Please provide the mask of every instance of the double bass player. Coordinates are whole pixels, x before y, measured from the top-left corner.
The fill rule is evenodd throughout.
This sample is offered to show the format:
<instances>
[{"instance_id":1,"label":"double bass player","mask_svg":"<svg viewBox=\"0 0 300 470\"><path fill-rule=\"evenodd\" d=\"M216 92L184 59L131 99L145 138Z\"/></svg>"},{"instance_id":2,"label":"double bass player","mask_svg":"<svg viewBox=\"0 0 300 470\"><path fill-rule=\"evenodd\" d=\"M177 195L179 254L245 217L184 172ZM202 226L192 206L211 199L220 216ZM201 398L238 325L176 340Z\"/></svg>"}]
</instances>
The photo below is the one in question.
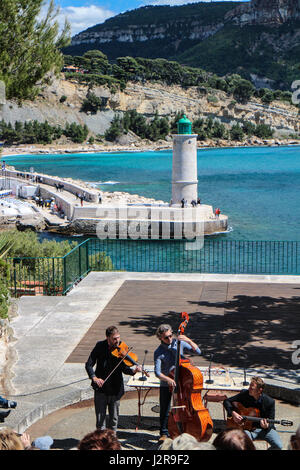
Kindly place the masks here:
<instances>
[{"instance_id":1,"label":"double bass player","mask_svg":"<svg viewBox=\"0 0 300 470\"><path fill-rule=\"evenodd\" d=\"M170 373L175 366L177 347L177 341L180 341L180 353L182 357L184 352L186 352L201 355L201 351L195 343L185 335L179 335L176 340L173 336L172 327L167 324L161 324L156 331L156 335L160 342L160 346L154 351L154 370L155 374L160 380L160 391L159 395L160 399L160 437L159 441L162 441L169 437L168 424L168 419L172 395L172 388L176 386L174 379L170 377Z\"/></svg>"}]
</instances>

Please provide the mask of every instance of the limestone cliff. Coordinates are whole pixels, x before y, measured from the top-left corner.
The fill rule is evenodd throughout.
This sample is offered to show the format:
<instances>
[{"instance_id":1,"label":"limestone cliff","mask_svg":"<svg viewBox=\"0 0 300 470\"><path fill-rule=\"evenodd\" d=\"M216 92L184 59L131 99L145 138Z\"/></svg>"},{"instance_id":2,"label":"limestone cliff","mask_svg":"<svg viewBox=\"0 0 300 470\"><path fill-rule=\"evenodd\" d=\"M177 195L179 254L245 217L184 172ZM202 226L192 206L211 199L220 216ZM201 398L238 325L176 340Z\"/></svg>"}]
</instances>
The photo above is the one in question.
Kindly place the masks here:
<instances>
[{"instance_id":1,"label":"limestone cliff","mask_svg":"<svg viewBox=\"0 0 300 470\"><path fill-rule=\"evenodd\" d=\"M93 91L97 96L107 98L107 106L105 110L96 112L98 114L85 113L81 111L82 103L88 91L87 87L60 78L55 80L52 85L44 88L35 102L24 102L21 106L13 102L7 102L0 111L0 119L10 122L36 120L42 122L46 120L51 124L65 126L66 122L73 123L86 124L94 135L103 135L108 128L115 114L120 113L133 109L151 119L156 114L173 118L177 112L184 111L192 120L202 116L216 118L226 125L230 125L235 122L250 121L257 124L263 122L270 125L275 131L275 136L285 136L300 132L300 125L297 108L281 101L273 101L270 106L264 105L256 98L245 104L239 104L224 92L215 89L206 94L197 87L185 89L175 85L167 87L166 85L155 83L138 84L129 82L125 90L113 94L106 87L96 87ZM66 97L65 102L59 102L62 95Z\"/></svg>"},{"instance_id":2,"label":"limestone cliff","mask_svg":"<svg viewBox=\"0 0 300 470\"><path fill-rule=\"evenodd\" d=\"M230 11L225 16L225 20L229 21L229 20L241 26L248 25L262 24L269 25L275 25L282 24L290 20L300 19L300 0L252 0L251 2L242 4Z\"/></svg>"},{"instance_id":3,"label":"limestone cliff","mask_svg":"<svg viewBox=\"0 0 300 470\"><path fill-rule=\"evenodd\" d=\"M145 43L156 40L173 41L196 40L201 41L214 34L231 21L236 24L245 25L263 24L268 25L285 23L287 21L300 19L300 0L253 0L249 2L241 2L236 8L234 2L228 2L227 12L225 9L221 11L217 9L218 5L205 5L199 11L196 7L194 13L187 14L183 8L176 7L176 15L165 16L159 17L162 10L156 9L158 7L148 7L147 11L152 8L154 15L158 17L150 21L142 8L134 11L135 15L130 12L118 16L120 21L108 20L104 23L90 28L72 37L72 46L86 44L99 46L116 41L120 43L131 43L140 42ZM215 15L207 15L208 10L214 8ZM159 56L159 50L156 55Z\"/></svg>"}]
</instances>

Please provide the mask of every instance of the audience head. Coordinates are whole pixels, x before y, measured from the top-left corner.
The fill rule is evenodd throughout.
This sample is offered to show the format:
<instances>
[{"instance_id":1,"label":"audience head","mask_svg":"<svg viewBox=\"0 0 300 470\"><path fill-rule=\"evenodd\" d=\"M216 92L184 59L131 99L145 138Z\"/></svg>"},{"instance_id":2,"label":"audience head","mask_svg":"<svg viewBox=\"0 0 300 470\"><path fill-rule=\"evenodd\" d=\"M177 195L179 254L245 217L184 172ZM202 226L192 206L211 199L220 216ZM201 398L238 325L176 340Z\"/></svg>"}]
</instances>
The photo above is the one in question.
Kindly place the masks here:
<instances>
[{"instance_id":1,"label":"audience head","mask_svg":"<svg viewBox=\"0 0 300 470\"><path fill-rule=\"evenodd\" d=\"M300 450L300 425L299 425L295 434L291 436L290 440L289 449L292 450Z\"/></svg>"},{"instance_id":2,"label":"audience head","mask_svg":"<svg viewBox=\"0 0 300 470\"><path fill-rule=\"evenodd\" d=\"M184 433L177 437L173 440L169 438L164 441L159 450L215 450L215 447L211 444L204 442L200 442L193 436L187 433Z\"/></svg>"},{"instance_id":3,"label":"audience head","mask_svg":"<svg viewBox=\"0 0 300 470\"><path fill-rule=\"evenodd\" d=\"M115 432L111 430L107 429L103 430L97 429L92 432L87 434L78 444L78 450L121 450L121 445L116 436Z\"/></svg>"},{"instance_id":4,"label":"audience head","mask_svg":"<svg viewBox=\"0 0 300 470\"><path fill-rule=\"evenodd\" d=\"M24 450L24 447L22 442L20 438L16 432L9 428L3 428L1 429L0 430L0 450Z\"/></svg>"},{"instance_id":5,"label":"audience head","mask_svg":"<svg viewBox=\"0 0 300 470\"><path fill-rule=\"evenodd\" d=\"M243 430L237 429L228 429L218 434L214 440L213 444L217 450L256 450L255 446L250 438Z\"/></svg>"}]
</instances>

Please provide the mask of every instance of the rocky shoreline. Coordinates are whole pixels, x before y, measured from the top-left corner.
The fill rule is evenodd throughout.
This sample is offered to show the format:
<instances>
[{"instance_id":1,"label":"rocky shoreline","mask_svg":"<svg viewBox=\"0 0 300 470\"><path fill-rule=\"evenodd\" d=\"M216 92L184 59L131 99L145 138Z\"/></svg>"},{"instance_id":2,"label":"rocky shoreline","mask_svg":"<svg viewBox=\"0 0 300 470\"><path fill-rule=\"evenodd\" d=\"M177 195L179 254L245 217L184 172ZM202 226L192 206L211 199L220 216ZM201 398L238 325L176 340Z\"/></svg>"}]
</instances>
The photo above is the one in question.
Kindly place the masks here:
<instances>
[{"instance_id":1,"label":"rocky shoreline","mask_svg":"<svg viewBox=\"0 0 300 470\"><path fill-rule=\"evenodd\" d=\"M6 156L40 154L58 154L108 152L124 152L141 151L139 152L166 150L172 150L173 145L172 141L161 140L156 142L144 141L138 141L129 145L121 145L117 143L113 144L107 142L99 144L75 144L73 143L65 144L37 145L31 145L3 146L2 160ZM292 139L280 139L276 138L268 139L260 139L256 137L251 137L241 141L232 141L217 139L215 140L209 139L205 141L198 141L198 149L221 148L251 147L264 146L281 146L300 145L300 140Z\"/></svg>"}]
</instances>

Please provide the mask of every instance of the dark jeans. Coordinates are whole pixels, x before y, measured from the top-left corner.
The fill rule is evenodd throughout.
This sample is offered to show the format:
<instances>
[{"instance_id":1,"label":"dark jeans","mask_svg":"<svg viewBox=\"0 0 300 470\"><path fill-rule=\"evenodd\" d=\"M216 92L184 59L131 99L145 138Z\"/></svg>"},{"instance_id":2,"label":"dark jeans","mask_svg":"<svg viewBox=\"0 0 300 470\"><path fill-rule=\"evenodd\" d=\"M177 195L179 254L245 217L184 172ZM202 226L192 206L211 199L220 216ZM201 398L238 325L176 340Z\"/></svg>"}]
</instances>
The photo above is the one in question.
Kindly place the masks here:
<instances>
[{"instance_id":1,"label":"dark jeans","mask_svg":"<svg viewBox=\"0 0 300 470\"><path fill-rule=\"evenodd\" d=\"M118 400L116 396L108 396L98 391L94 391L94 401L96 417L96 428L104 429L106 428L111 429L116 432L118 423L119 412L120 400ZM108 415L106 418L106 411L108 408Z\"/></svg>"},{"instance_id":2,"label":"dark jeans","mask_svg":"<svg viewBox=\"0 0 300 470\"><path fill-rule=\"evenodd\" d=\"M168 386L164 387L160 387L160 435L165 435L169 436L168 427L168 419L170 408L172 394L170 391Z\"/></svg>"}]
</instances>

